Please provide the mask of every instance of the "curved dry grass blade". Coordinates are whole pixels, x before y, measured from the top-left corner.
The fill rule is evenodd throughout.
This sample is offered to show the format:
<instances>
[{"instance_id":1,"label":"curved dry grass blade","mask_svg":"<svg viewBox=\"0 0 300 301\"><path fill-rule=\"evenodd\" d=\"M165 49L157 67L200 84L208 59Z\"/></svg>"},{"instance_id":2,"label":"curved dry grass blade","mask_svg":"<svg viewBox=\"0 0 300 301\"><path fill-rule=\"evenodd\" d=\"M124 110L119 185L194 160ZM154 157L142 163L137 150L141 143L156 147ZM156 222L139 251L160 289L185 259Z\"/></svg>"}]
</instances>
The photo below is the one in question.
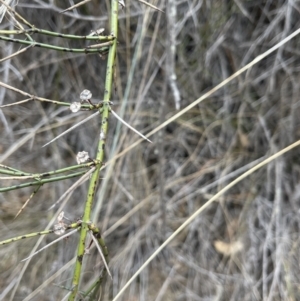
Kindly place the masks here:
<instances>
[{"instance_id":1,"label":"curved dry grass blade","mask_svg":"<svg viewBox=\"0 0 300 301\"><path fill-rule=\"evenodd\" d=\"M96 247L99 252L103 262L108 274L112 280L112 276L109 269L103 253L99 245L97 240L94 236L92 231L89 231L91 237L96 246Z\"/></svg>"},{"instance_id":2,"label":"curved dry grass blade","mask_svg":"<svg viewBox=\"0 0 300 301\"><path fill-rule=\"evenodd\" d=\"M156 133L186 113L204 100L206 99L233 80L243 73L248 70L256 64L275 51L292 39L297 36L300 32L300 28L291 34L265 52L258 56L253 60L245 66L240 69L212 89L207 92L176 114L149 132L146 136L149 137ZM132 144L106 163L107 166L111 161L116 160L124 155L143 141L144 140L140 139Z\"/></svg>"},{"instance_id":3,"label":"curved dry grass blade","mask_svg":"<svg viewBox=\"0 0 300 301\"><path fill-rule=\"evenodd\" d=\"M145 136L139 132L127 123L112 110L111 109L111 113L121 122L126 126L129 128L144 139L151 143L153 142L150 140Z\"/></svg>"},{"instance_id":4,"label":"curved dry grass blade","mask_svg":"<svg viewBox=\"0 0 300 301\"><path fill-rule=\"evenodd\" d=\"M42 147L44 147L50 144L58 139L68 133L82 124L93 118L100 113L98 110L97 112L91 115L78 123L73 126L56 137L49 142L43 145Z\"/></svg>"},{"instance_id":5,"label":"curved dry grass blade","mask_svg":"<svg viewBox=\"0 0 300 301\"><path fill-rule=\"evenodd\" d=\"M297 141L258 164L237 178L222 189L210 199L194 213L180 226L176 229L170 237L164 241L164 242L148 259L129 280L123 287L115 297L112 301L116 301L123 293L135 279L149 264L175 237L197 217L201 213L222 195L231 188L244 179L256 171L285 153L300 145L300 140Z\"/></svg>"},{"instance_id":6,"label":"curved dry grass blade","mask_svg":"<svg viewBox=\"0 0 300 301\"><path fill-rule=\"evenodd\" d=\"M42 251L59 241L66 237L67 237L73 234L79 230L77 229L75 229L71 231L62 236L61 236L55 240L45 246L34 253L32 254L28 257L20 261L21 262L27 261L27 260L31 258L37 254Z\"/></svg>"}]
</instances>

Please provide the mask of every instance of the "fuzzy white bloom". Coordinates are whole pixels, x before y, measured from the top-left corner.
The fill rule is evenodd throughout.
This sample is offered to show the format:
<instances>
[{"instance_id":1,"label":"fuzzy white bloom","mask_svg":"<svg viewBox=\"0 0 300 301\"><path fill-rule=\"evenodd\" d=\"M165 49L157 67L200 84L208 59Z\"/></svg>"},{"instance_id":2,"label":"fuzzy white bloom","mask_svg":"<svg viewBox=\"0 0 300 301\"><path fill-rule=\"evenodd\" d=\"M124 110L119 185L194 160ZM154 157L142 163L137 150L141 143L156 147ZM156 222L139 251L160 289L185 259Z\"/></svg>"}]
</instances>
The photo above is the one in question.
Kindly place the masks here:
<instances>
[{"instance_id":1,"label":"fuzzy white bloom","mask_svg":"<svg viewBox=\"0 0 300 301\"><path fill-rule=\"evenodd\" d=\"M65 233L66 226L65 225L63 222L64 214L63 210L58 216L57 219L58 223L54 225L54 229L55 229L54 233L57 235L63 235L61 234Z\"/></svg>"},{"instance_id":2,"label":"fuzzy white bloom","mask_svg":"<svg viewBox=\"0 0 300 301\"><path fill-rule=\"evenodd\" d=\"M79 111L81 107L81 103L79 102L73 102L70 106L70 110L74 113L78 112Z\"/></svg>"},{"instance_id":3,"label":"fuzzy white bloom","mask_svg":"<svg viewBox=\"0 0 300 301\"><path fill-rule=\"evenodd\" d=\"M90 100L92 96L92 93L88 90L86 89L82 91L80 95L80 99L83 101Z\"/></svg>"},{"instance_id":4,"label":"fuzzy white bloom","mask_svg":"<svg viewBox=\"0 0 300 301\"><path fill-rule=\"evenodd\" d=\"M88 36L101 35L101 33L102 33L106 30L103 28L101 28L97 30L91 32Z\"/></svg>"},{"instance_id":5,"label":"fuzzy white bloom","mask_svg":"<svg viewBox=\"0 0 300 301\"><path fill-rule=\"evenodd\" d=\"M84 151L80 152L79 151L76 157L78 165L79 164L88 162L90 158L89 159L89 155L88 152Z\"/></svg>"},{"instance_id":6,"label":"fuzzy white bloom","mask_svg":"<svg viewBox=\"0 0 300 301\"><path fill-rule=\"evenodd\" d=\"M59 235L61 235L65 233L65 227L63 223L59 223L54 225L54 230L55 228L54 234Z\"/></svg>"},{"instance_id":7,"label":"fuzzy white bloom","mask_svg":"<svg viewBox=\"0 0 300 301\"><path fill-rule=\"evenodd\" d=\"M3 4L1 4L0 9L0 23L1 23L7 10L7 7ZM14 3L11 3L15 0L4 0L4 1L7 5L11 5Z\"/></svg>"}]
</instances>

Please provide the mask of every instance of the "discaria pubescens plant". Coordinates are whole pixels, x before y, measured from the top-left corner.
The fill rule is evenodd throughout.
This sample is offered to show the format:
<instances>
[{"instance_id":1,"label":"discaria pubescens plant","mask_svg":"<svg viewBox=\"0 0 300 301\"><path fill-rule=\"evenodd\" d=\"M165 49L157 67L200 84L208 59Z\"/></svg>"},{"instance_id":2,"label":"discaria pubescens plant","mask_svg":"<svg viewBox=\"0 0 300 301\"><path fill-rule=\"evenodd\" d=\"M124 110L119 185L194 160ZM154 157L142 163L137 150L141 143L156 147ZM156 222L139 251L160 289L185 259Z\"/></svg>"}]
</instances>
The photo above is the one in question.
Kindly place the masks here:
<instances>
[{"instance_id":1,"label":"discaria pubescens plant","mask_svg":"<svg viewBox=\"0 0 300 301\"><path fill-rule=\"evenodd\" d=\"M106 61L99 58L97 51L106 59L113 40L104 7L110 3L91 1L76 11L57 18L60 1L35 0L19 2L16 10L37 26L37 30L19 19L20 24L6 17L0 44L11 47L1 47L1 75L10 74L1 84L0 94L7 93L0 100L7 104L18 102L18 106L4 108L0 112L2 131L0 157L3 173L1 189L16 189L1 194L1 211L10 206L13 217L27 203L16 220L0 217L2 241L14 236L18 242L0 247L1 292L0 299L59 300L72 294L73 266L77 259L77 243L83 220L82 212L86 198L87 182L100 163L95 155L99 140L106 140L105 168L101 173L102 180L93 207L92 221L100 228L109 250L111 281L104 264L107 249L96 250L97 231L88 223L89 231L84 252L80 283L77 293L78 298L91 299L100 282L105 300L117 300L128 287L122 300L177 300L222 299L241 300L298 300L299 227L299 177L298 150L289 151L299 144L298 50L299 12L297 1L212 1L176 2L178 15L167 30L165 14L148 14L133 0L119 14L118 53L115 66L113 102L110 106L109 132L103 133L99 125L104 108L103 99ZM137 143L125 126L115 127L115 111L132 125L161 135L155 144L144 143L124 155L119 155ZM43 239L43 245L32 251L36 239L22 239L23 232ZM60 239L58 243L28 259L31 254L53 241L54 237ZM83 115L90 117L71 133L62 131L75 127ZM23 142L25 146L7 160L14 146ZM39 7L42 18L34 18L33 7ZM167 12L172 1L158 2ZM19 286L19 280L26 265L27 269ZM3 115L8 119L8 126L6 131ZM115 166L110 160L118 155ZM51 217L56 221L46 227ZM44 213L51 206L49 217ZM173 114L176 107L183 110ZM26 220L30 213L31 224ZM18 286L17 293L11 292ZM165 253L160 253L168 245Z\"/></svg>"}]
</instances>

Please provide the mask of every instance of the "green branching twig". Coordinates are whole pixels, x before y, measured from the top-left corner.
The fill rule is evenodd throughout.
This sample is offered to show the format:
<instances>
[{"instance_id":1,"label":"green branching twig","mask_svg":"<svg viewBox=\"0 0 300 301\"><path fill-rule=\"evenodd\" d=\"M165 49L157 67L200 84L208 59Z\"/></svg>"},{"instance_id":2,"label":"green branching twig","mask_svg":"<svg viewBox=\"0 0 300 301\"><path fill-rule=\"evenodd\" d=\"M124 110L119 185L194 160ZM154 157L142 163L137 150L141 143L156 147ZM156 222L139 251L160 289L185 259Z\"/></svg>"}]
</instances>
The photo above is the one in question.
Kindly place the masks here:
<instances>
[{"instance_id":1,"label":"green branching twig","mask_svg":"<svg viewBox=\"0 0 300 301\"><path fill-rule=\"evenodd\" d=\"M39 97L35 95L32 95L26 92L9 85L5 83L0 81L0 86L18 93L24 96L29 97L28 101L38 101L52 103L56 105L65 106L70 106L71 104L72 103L62 102L45 98ZM102 103L98 103L100 104L89 105L91 104L85 104L81 105L82 110L83 109L91 110L100 109L98 108L102 107ZM7 105L2 105L4 106L0 106L1 109Z\"/></svg>"},{"instance_id":2,"label":"green branching twig","mask_svg":"<svg viewBox=\"0 0 300 301\"><path fill-rule=\"evenodd\" d=\"M60 181L80 176L86 173L86 171L80 171L82 172L73 173L68 175L57 177L55 177L47 179L43 179L35 181L25 183L11 186L7 187L0 188L0 192L4 192L14 190L32 186L41 185L52 182Z\"/></svg>"},{"instance_id":3,"label":"green branching twig","mask_svg":"<svg viewBox=\"0 0 300 301\"><path fill-rule=\"evenodd\" d=\"M39 43L34 41L23 40L19 39L15 39L3 36L0 36L0 40L27 45L31 45L34 47L38 47L55 50L58 51L68 52L77 53L106 53L108 50L108 46L112 44L114 42L105 42L105 46L104 44L102 48L100 43L100 45L98 45L98 48L71 48L61 47L43 43Z\"/></svg>"},{"instance_id":4,"label":"green branching twig","mask_svg":"<svg viewBox=\"0 0 300 301\"><path fill-rule=\"evenodd\" d=\"M69 39L78 40L102 41L104 42L107 41L111 41L115 39L115 37L110 35L105 36L97 35L78 36L78 35L63 34L59 33L36 28L30 28L32 29L20 30L0 30L0 34L3 35L20 34L24 34L37 33L51 36Z\"/></svg>"},{"instance_id":5,"label":"green branching twig","mask_svg":"<svg viewBox=\"0 0 300 301\"><path fill-rule=\"evenodd\" d=\"M92 166L96 163L94 162L88 162L90 163L79 164L81 165L76 165L56 170L38 174L27 173L4 165L0 164L0 174L4 174L16 176L20 177L21 180L23 176L26 180L26 178L42 178L62 173L69 172L73 170L75 170L83 168L87 168Z\"/></svg>"},{"instance_id":6,"label":"green branching twig","mask_svg":"<svg viewBox=\"0 0 300 301\"><path fill-rule=\"evenodd\" d=\"M113 81L113 75L115 63L118 28L118 0L112 0L111 9L111 35L115 37L109 50L107 66L105 86L103 105L102 120L96 160L103 163L104 155L105 143L108 127L109 107L109 103L111 96ZM91 178L83 217L79 243L77 251L77 255L73 279L72 283L73 291L69 297L69 301L75 300L78 291L78 287L81 273L83 257L85 250L85 244L87 233L89 230L91 211L94 198L98 182L101 164L99 164L96 169Z\"/></svg>"},{"instance_id":7,"label":"green branching twig","mask_svg":"<svg viewBox=\"0 0 300 301\"><path fill-rule=\"evenodd\" d=\"M0 165L0 173L6 174L21 175L31 175L28 173L24 173L24 172L8 166L1 164Z\"/></svg>"},{"instance_id":8,"label":"green branching twig","mask_svg":"<svg viewBox=\"0 0 300 301\"><path fill-rule=\"evenodd\" d=\"M97 294L99 288L102 283L103 279L103 277L101 274L94 283L85 291L83 295L85 296L89 296L91 301L95 299L95 294Z\"/></svg>"},{"instance_id":9,"label":"green branching twig","mask_svg":"<svg viewBox=\"0 0 300 301\"><path fill-rule=\"evenodd\" d=\"M103 280L105 276L108 271L107 269L103 269L103 271L97 279L83 294L85 296L89 296L90 300L94 300L101 284L102 284ZM91 230L97 241L97 242L101 248L107 265L109 260L108 255L108 250L104 240L101 235L101 234L100 230L93 224L89 224L89 229Z\"/></svg>"},{"instance_id":10,"label":"green branching twig","mask_svg":"<svg viewBox=\"0 0 300 301\"><path fill-rule=\"evenodd\" d=\"M19 236L2 241L0 241L0 245L4 245L7 244L20 240L37 236L45 235L53 233L58 230L54 228L54 229L45 230L45 231L36 232ZM73 223L69 225L68 225L65 230L74 229L72 228L77 228L81 225L77 223Z\"/></svg>"},{"instance_id":11,"label":"green branching twig","mask_svg":"<svg viewBox=\"0 0 300 301\"><path fill-rule=\"evenodd\" d=\"M89 229L93 232L93 234L97 240L97 241L101 248L104 256L105 258L106 263L108 263L109 260L108 255L108 250L104 240L101 235L100 229L96 227L95 226L94 224L90 224L89 226L88 224Z\"/></svg>"}]
</instances>

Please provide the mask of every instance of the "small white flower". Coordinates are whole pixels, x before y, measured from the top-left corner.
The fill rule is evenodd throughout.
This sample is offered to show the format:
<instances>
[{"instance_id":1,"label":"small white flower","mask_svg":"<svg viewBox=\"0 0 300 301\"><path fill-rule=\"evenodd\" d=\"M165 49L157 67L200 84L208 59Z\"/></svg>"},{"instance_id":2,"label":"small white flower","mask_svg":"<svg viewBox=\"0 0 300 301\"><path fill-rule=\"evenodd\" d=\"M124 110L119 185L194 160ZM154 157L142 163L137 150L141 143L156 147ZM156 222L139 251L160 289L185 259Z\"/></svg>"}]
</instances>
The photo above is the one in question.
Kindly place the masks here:
<instances>
[{"instance_id":1,"label":"small white flower","mask_svg":"<svg viewBox=\"0 0 300 301\"><path fill-rule=\"evenodd\" d=\"M86 89L82 91L80 95L81 102L82 101L90 100L92 97L92 93L88 90Z\"/></svg>"},{"instance_id":2,"label":"small white flower","mask_svg":"<svg viewBox=\"0 0 300 301\"><path fill-rule=\"evenodd\" d=\"M57 235L63 235L61 234L65 233L65 227L64 223L60 222L54 225L54 227L55 231L53 232Z\"/></svg>"},{"instance_id":3,"label":"small white flower","mask_svg":"<svg viewBox=\"0 0 300 301\"><path fill-rule=\"evenodd\" d=\"M58 215L57 220L58 223L54 225L54 229L55 229L54 233L57 235L62 235L65 231L66 227L64 223L63 224L64 213L63 211Z\"/></svg>"},{"instance_id":4,"label":"small white flower","mask_svg":"<svg viewBox=\"0 0 300 301\"><path fill-rule=\"evenodd\" d=\"M70 106L70 110L74 113L78 112L79 111L81 107L81 103L79 102L73 102Z\"/></svg>"},{"instance_id":5,"label":"small white flower","mask_svg":"<svg viewBox=\"0 0 300 301\"><path fill-rule=\"evenodd\" d=\"M90 160L88 152L84 151L80 152L79 151L76 157L78 165L79 164L88 162Z\"/></svg>"}]
</instances>

